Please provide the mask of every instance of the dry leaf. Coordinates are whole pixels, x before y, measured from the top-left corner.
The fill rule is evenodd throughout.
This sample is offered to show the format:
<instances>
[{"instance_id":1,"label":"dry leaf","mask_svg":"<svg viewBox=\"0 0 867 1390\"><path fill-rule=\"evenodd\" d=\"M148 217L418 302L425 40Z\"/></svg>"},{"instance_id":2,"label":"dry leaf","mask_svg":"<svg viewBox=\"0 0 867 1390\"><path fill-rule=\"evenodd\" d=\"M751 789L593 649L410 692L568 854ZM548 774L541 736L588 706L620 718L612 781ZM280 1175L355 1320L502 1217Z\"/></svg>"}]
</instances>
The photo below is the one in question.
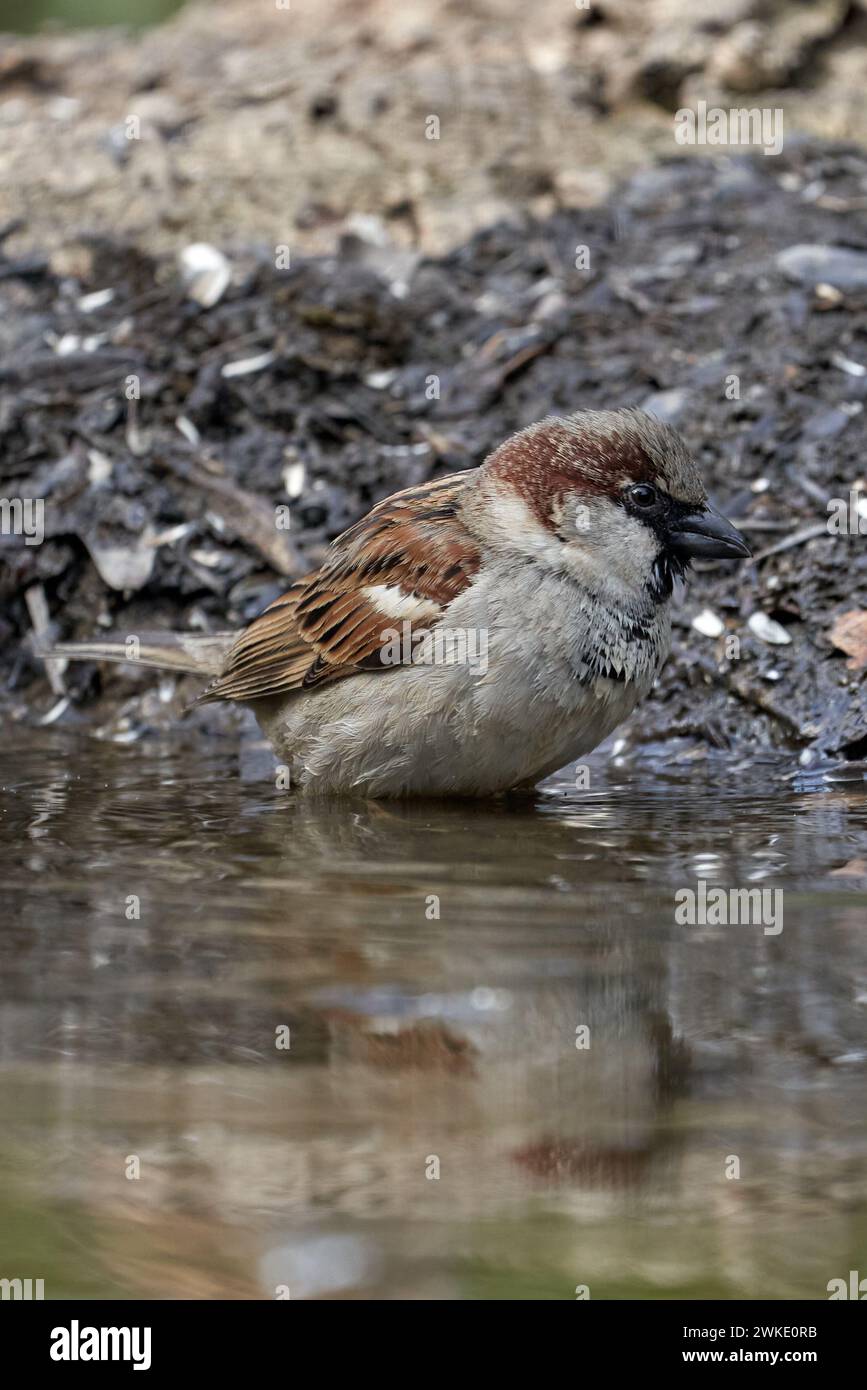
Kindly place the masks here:
<instances>
[{"instance_id":1,"label":"dry leaf","mask_svg":"<svg viewBox=\"0 0 867 1390\"><path fill-rule=\"evenodd\" d=\"M856 672L867 667L867 610L852 610L839 615L829 632L829 638L834 646L848 655L847 668Z\"/></svg>"},{"instance_id":2,"label":"dry leaf","mask_svg":"<svg viewBox=\"0 0 867 1390\"><path fill-rule=\"evenodd\" d=\"M867 862L863 859L854 859L837 869L830 871L830 876L853 877L867 877Z\"/></svg>"}]
</instances>

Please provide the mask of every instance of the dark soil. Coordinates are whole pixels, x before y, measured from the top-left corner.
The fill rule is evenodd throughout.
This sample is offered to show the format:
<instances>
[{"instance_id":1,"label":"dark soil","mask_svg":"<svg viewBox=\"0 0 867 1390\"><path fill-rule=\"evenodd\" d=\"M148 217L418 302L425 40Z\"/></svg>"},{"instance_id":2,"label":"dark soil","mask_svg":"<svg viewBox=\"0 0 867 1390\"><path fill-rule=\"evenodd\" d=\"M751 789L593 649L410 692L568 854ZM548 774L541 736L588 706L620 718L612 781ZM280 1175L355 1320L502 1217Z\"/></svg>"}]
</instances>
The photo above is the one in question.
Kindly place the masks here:
<instances>
[{"instance_id":1,"label":"dark soil","mask_svg":"<svg viewBox=\"0 0 867 1390\"><path fill-rule=\"evenodd\" d=\"M211 309L189 300L174 261L156 262L128 245L95 240L76 278L60 278L39 255L0 261L0 496L45 499L45 542L27 547L19 536L0 536L4 707L6 718L97 723L122 705L126 727L137 731L175 715L196 682L170 686L152 671L70 666L52 692L31 629L45 596L52 636L81 637L101 628L140 632L162 626L217 629L246 622L297 573L318 563L326 544L379 498L410 483L479 463L509 432L550 413L642 403L679 426L696 454L715 502L746 530L758 554L750 563L701 566L677 614L674 652L654 696L632 719L635 736L655 740L684 734L700 745L743 751L783 746L860 760L867 752L864 664L858 641L839 651L828 635L838 618L867 608L867 535L829 533L828 502L866 488L865 409L867 391L867 155L852 149L791 142L780 158L678 159L636 174L605 206L491 228L440 260L355 237L330 258L296 259L282 271L264 253L234 260L232 286ZM792 641L772 646L746 625L756 612L772 618ZM709 638L690 627L693 616L707 607L725 624L725 635ZM800 243L829 248L822 264L778 255ZM109 287L115 294L103 307L80 306L82 297ZM275 506L291 507L290 531L275 528ZM257 370L225 376L225 366L250 359ZM191 714L192 727L210 727L220 713ZM578 246L589 247L589 269L575 269ZM140 380L140 401L125 398L130 376Z\"/></svg>"}]
</instances>

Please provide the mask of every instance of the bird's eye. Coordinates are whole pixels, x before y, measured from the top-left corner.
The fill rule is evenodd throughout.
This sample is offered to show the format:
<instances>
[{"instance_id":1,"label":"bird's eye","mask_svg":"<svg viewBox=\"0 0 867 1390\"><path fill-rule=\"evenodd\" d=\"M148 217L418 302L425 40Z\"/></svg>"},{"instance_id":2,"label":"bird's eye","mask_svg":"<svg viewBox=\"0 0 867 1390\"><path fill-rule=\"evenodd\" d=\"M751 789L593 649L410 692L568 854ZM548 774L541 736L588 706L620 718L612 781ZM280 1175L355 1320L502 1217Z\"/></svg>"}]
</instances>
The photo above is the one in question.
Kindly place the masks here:
<instances>
[{"instance_id":1,"label":"bird's eye","mask_svg":"<svg viewBox=\"0 0 867 1390\"><path fill-rule=\"evenodd\" d=\"M631 502L636 506L642 509L647 509L655 505L658 500L658 494L656 488L649 484L637 484L630 487L627 494Z\"/></svg>"}]
</instances>

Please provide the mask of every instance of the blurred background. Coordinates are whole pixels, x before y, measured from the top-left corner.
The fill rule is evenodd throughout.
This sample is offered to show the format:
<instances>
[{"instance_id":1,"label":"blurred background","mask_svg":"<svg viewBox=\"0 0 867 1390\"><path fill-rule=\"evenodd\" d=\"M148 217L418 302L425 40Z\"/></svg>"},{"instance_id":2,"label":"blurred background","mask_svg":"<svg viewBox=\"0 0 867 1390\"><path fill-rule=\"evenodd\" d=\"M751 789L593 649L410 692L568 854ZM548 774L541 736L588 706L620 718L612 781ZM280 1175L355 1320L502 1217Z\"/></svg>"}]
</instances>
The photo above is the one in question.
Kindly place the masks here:
<instances>
[{"instance_id":1,"label":"blurred background","mask_svg":"<svg viewBox=\"0 0 867 1390\"><path fill-rule=\"evenodd\" d=\"M51 19L45 35L6 41L0 75L1 181L12 208L26 204L33 234L47 233L62 197L65 228L131 230L146 248L176 244L181 235L228 244L266 235L298 245L333 245L336 225L354 211L386 216L391 229L431 251L442 251L511 206L546 211L556 204L583 205L606 197L614 179L658 153L673 154L672 112L703 97L709 103L785 107L787 132L864 140L867 125L862 93L867 71L867 16L862 0L699 0L686 8L676 0L598 0L581 9L569 0L539 0L530 14L518 0L407 0L293 0L290 8L228 0L178 6L156 0L0 1L0 27L30 33ZM117 145L115 130L131 112L141 117L142 135L134 151ZM441 119L441 140L425 139L424 121L431 112ZM57 25L116 27L68 36Z\"/></svg>"},{"instance_id":2,"label":"blurred background","mask_svg":"<svg viewBox=\"0 0 867 1390\"><path fill-rule=\"evenodd\" d=\"M3 0L0 4L0 29L11 32L34 33L50 26L70 28L87 28L118 25L126 27L139 27L157 23L181 8L182 0L88 0L28 0L24 3L17 3L13 0Z\"/></svg>"}]
</instances>

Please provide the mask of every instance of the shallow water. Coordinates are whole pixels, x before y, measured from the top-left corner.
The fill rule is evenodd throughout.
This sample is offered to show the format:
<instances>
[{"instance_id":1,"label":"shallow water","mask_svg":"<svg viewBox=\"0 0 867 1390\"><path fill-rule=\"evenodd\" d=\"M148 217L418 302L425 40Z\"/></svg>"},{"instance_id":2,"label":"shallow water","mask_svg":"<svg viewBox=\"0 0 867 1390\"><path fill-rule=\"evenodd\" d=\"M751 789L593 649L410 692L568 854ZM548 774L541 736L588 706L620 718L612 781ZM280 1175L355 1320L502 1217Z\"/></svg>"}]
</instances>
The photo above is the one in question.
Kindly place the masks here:
<instances>
[{"instance_id":1,"label":"shallow water","mask_svg":"<svg viewBox=\"0 0 867 1390\"><path fill-rule=\"evenodd\" d=\"M573 1298L580 1284L594 1297L825 1297L828 1280L867 1269L867 877L867 796L862 767L829 775L792 773L791 764L616 766L597 756L586 791L562 775L534 802L482 805L312 804L276 790L264 749L216 739L196 753L169 741L120 746L57 730L7 731L0 747L4 903L0 969L0 1277L44 1278L46 1296L484 1298ZM697 884L782 889L783 927L678 925L674 893Z\"/></svg>"}]
</instances>

